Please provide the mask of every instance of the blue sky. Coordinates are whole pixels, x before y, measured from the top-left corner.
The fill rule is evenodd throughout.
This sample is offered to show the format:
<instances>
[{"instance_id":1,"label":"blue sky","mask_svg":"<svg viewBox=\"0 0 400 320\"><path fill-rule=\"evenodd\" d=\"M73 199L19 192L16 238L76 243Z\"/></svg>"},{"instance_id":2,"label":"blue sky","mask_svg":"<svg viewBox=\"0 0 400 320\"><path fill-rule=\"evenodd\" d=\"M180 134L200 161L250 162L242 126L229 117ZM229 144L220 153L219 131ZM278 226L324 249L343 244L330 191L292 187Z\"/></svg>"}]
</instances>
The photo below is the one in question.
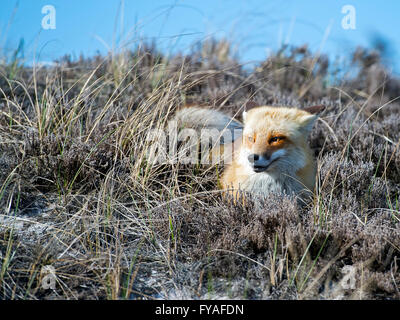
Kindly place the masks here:
<instances>
[{"instance_id":1,"label":"blue sky","mask_svg":"<svg viewBox=\"0 0 400 320\"><path fill-rule=\"evenodd\" d=\"M400 12L400 1L392 0L379 1L373 0L222 0L160 0L156 1L130 0L9 0L3 1L0 16L0 50L9 53L17 47L21 38L24 38L24 54L27 62L38 61L47 62L68 53L77 58L82 52L86 57L98 52L105 53L113 47L132 47L143 39L154 40L162 51L173 53L177 51L189 52L194 43L212 37L230 39L238 57L244 62L260 62L271 50L275 50L285 43L292 45L301 45L307 43L313 51L319 50L332 56L346 56L358 45L370 47L375 36L383 37L390 43L391 53L388 65L398 72L400 68L400 20L398 16ZM56 29L44 30L41 25L44 15L41 11L44 5L53 5L56 10ZM344 16L341 9L345 5L352 5L356 11L356 29L343 29L341 22Z\"/></svg>"}]
</instances>

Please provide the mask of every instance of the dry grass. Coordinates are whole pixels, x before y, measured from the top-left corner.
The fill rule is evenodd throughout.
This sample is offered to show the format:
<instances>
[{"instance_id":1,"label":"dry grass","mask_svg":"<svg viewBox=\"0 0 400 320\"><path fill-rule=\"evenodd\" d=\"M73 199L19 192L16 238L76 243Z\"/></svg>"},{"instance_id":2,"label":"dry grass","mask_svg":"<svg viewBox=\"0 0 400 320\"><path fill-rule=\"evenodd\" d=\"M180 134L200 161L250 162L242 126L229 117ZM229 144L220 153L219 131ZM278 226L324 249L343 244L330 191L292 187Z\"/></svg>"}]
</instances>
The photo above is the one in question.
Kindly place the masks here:
<instances>
[{"instance_id":1,"label":"dry grass","mask_svg":"<svg viewBox=\"0 0 400 320\"><path fill-rule=\"evenodd\" d=\"M328 58L311 55L306 47L278 52L251 72L246 71L230 56L227 42L208 42L188 56L177 56L167 59L154 48L143 46L133 52L73 61L66 57L55 66L38 68L0 66L0 295L2 299L57 299L202 298L294 299L398 299L400 282L399 264L400 234L399 192L400 188L400 84L380 64L379 55L360 50L353 57L359 67L358 77L347 80L332 80ZM147 160L150 143L146 138L150 128L164 128L176 108L192 102L208 105L234 115L249 98L261 104L303 106L323 103L326 107L309 140L318 160L318 188L313 202L300 209L292 198L273 195L265 199L254 199L243 206L223 201L215 183L222 166L185 165L176 163L153 166ZM42 287L54 280L53 288ZM54 276L47 270L53 268Z\"/></svg>"}]
</instances>

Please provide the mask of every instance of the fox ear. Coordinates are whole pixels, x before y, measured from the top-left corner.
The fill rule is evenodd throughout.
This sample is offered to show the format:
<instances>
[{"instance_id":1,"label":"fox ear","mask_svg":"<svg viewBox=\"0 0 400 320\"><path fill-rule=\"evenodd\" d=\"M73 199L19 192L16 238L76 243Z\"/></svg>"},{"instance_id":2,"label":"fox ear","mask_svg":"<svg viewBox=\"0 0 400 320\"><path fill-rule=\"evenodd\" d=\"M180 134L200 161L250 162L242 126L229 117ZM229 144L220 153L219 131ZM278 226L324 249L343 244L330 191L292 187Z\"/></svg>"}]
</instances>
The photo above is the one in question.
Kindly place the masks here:
<instances>
[{"instance_id":1,"label":"fox ear","mask_svg":"<svg viewBox=\"0 0 400 320\"><path fill-rule=\"evenodd\" d=\"M321 105L313 105L315 106L310 106L303 109L305 111L312 114L317 114L321 112L325 109L325 106Z\"/></svg>"},{"instance_id":2,"label":"fox ear","mask_svg":"<svg viewBox=\"0 0 400 320\"><path fill-rule=\"evenodd\" d=\"M255 108L261 105L259 105L259 104L252 100L250 100L246 103L245 107L246 111L251 110L249 109Z\"/></svg>"},{"instance_id":3,"label":"fox ear","mask_svg":"<svg viewBox=\"0 0 400 320\"><path fill-rule=\"evenodd\" d=\"M312 129L316 119L318 118L318 116L313 114L307 114L302 117L301 118L301 126L307 135L308 134L310 133Z\"/></svg>"},{"instance_id":4,"label":"fox ear","mask_svg":"<svg viewBox=\"0 0 400 320\"><path fill-rule=\"evenodd\" d=\"M247 113L246 109L244 112L243 110L242 117L244 123L246 120Z\"/></svg>"},{"instance_id":5,"label":"fox ear","mask_svg":"<svg viewBox=\"0 0 400 320\"><path fill-rule=\"evenodd\" d=\"M310 133L313 127L315 121L318 117L318 113L322 112L325 108L325 106L321 105L313 105L315 106L310 106L302 109L308 113L301 118L302 127L303 127L307 134Z\"/></svg>"},{"instance_id":6,"label":"fox ear","mask_svg":"<svg viewBox=\"0 0 400 320\"><path fill-rule=\"evenodd\" d=\"M249 100L245 105L244 110L242 114L242 118L244 123L246 120L247 112L251 109L255 108L259 106L259 104L252 100Z\"/></svg>"}]
</instances>

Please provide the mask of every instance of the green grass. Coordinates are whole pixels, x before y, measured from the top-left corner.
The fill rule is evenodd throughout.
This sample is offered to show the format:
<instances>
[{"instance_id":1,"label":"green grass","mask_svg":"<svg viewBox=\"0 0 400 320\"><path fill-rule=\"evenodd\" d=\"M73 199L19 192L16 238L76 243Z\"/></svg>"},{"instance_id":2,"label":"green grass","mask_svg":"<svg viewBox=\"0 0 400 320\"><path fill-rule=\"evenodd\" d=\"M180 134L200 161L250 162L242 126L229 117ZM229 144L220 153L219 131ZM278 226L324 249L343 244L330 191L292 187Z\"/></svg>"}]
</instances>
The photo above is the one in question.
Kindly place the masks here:
<instances>
[{"instance_id":1,"label":"green grass","mask_svg":"<svg viewBox=\"0 0 400 320\"><path fill-rule=\"evenodd\" d=\"M368 91L365 78L348 79L335 87L321 87L316 79L326 79L332 75L316 73L319 60L310 53L280 51L252 71L245 71L237 60L226 52L226 43L214 42L193 53L194 62L162 54L142 44L135 52L125 51L108 56L76 61L64 60L63 64L46 69L25 67L22 62L23 43L17 50L13 60L0 66L0 251L1 255L0 296L4 299L113 299L181 297L185 298L306 299L355 298L398 299L400 278L397 268L400 244L399 207L399 134L394 119L400 118L395 79L390 78L396 91L381 93L381 87ZM309 139L318 160L317 187L313 201L301 208L290 197L276 196L235 204L223 199L216 185L224 164L210 165L170 163L152 166L147 155L152 143L147 139L150 129L164 130L176 109L189 102L200 103L235 116L250 98L264 104L303 106L325 102L326 108ZM348 265L356 268L356 288L348 291L340 287L343 267ZM57 279L56 290L44 290L41 285L43 278L42 268L48 265L55 267ZM366 92L363 101L356 92Z\"/></svg>"}]
</instances>

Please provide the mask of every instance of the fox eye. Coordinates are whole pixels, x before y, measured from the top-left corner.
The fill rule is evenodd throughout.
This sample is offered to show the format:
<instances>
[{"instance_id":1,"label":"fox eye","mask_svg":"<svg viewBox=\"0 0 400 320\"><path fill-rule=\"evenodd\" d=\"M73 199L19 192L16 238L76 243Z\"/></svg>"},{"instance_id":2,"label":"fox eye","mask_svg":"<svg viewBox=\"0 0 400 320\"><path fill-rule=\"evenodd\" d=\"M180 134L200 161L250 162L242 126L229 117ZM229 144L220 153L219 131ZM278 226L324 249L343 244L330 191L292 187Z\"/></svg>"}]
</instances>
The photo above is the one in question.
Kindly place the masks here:
<instances>
[{"instance_id":1,"label":"fox eye","mask_svg":"<svg viewBox=\"0 0 400 320\"><path fill-rule=\"evenodd\" d=\"M284 140L284 137L279 136L275 136L271 138L270 137L269 143L271 144Z\"/></svg>"},{"instance_id":2,"label":"fox eye","mask_svg":"<svg viewBox=\"0 0 400 320\"><path fill-rule=\"evenodd\" d=\"M255 135L251 135L247 136L247 138L248 142L253 143L255 142Z\"/></svg>"}]
</instances>

